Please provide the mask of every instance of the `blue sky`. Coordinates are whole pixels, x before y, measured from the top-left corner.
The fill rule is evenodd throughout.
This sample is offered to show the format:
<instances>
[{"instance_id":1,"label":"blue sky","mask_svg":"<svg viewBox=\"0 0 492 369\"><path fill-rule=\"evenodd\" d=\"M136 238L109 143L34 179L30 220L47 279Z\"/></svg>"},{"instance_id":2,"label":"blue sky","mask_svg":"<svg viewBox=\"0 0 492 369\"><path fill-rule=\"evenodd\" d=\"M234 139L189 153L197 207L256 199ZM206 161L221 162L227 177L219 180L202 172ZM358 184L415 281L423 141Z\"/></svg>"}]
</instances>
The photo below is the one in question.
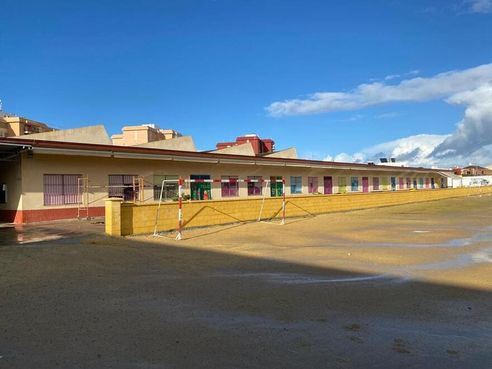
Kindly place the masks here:
<instances>
[{"instance_id":1,"label":"blue sky","mask_svg":"<svg viewBox=\"0 0 492 369\"><path fill-rule=\"evenodd\" d=\"M487 115L488 90L476 92L476 96L460 99L461 93L491 86L492 40L492 0L371 0L295 1L291 0L61 1L2 0L0 15L0 94L5 110L62 128L104 123L110 134L118 132L123 125L153 122L164 128L172 128L193 137L198 149L213 149L217 141L229 141L242 134L253 133L275 140L277 149L296 146L301 157L363 161L379 153L373 147L385 143L388 156L410 148L394 140L420 135L438 135L443 138L432 143L424 136L419 139L434 159L424 160L421 153L411 160L425 164L459 164L472 159L484 164L492 164L492 118ZM461 121L472 126L481 142L456 142L457 125ZM384 97L367 97L365 85L376 88L397 86ZM481 106L481 122L467 123L467 108ZM463 87L438 91L441 73L452 72L443 84L460 83ZM405 83L411 80L417 94L423 93L423 98L406 94ZM329 95L320 96L315 93L342 93L343 104ZM396 100L388 96L402 91L404 96ZM437 80L437 87L429 94L427 88ZM490 141L482 141L490 132Z\"/></svg>"}]
</instances>

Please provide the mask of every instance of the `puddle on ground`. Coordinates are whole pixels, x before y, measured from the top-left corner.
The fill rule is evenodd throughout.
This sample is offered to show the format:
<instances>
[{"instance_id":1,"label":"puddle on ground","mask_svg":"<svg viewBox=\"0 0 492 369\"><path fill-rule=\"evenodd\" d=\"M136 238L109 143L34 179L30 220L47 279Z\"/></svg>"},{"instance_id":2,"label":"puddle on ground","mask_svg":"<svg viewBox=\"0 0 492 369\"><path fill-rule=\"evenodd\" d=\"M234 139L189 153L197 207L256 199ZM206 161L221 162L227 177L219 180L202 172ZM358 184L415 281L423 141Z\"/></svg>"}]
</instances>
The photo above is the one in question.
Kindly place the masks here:
<instances>
[{"instance_id":1,"label":"puddle on ground","mask_svg":"<svg viewBox=\"0 0 492 369\"><path fill-rule=\"evenodd\" d=\"M470 253L466 253L457 255L452 259L423 264L400 267L407 271L428 270L443 270L450 269L463 268L471 266L475 264L488 263L492 263L492 248L485 248L478 251Z\"/></svg>"},{"instance_id":2,"label":"puddle on ground","mask_svg":"<svg viewBox=\"0 0 492 369\"><path fill-rule=\"evenodd\" d=\"M357 245L355 243L352 247L360 246L367 247L382 247L415 248L435 248L458 247L465 247L474 244L482 242L492 242L492 227L486 227L486 228L476 231L472 237L464 238L451 239L446 242L438 243L390 243L384 242L380 243L362 242ZM429 233L432 231L423 231L417 230L413 233Z\"/></svg>"},{"instance_id":3,"label":"puddle on ground","mask_svg":"<svg viewBox=\"0 0 492 369\"><path fill-rule=\"evenodd\" d=\"M453 247L461 247L468 246L475 243L492 241L492 233L488 227L488 231L486 232L479 233L472 236L471 238L455 239L448 241L447 245Z\"/></svg>"},{"instance_id":4,"label":"puddle on ground","mask_svg":"<svg viewBox=\"0 0 492 369\"><path fill-rule=\"evenodd\" d=\"M488 248L488 249L481 250L477 252L472 254L472 258L474 262L479 263L492 263L492 248Z\"/></svg>"},{"instance_id":5,"label":"puddle on ground","mask_svg":"<svg viewBox=\"0 0 492 369\"><path fill-rule=\"evenodd\" d=\"M10 226L11 227L0 227L0 247L26 245L32 244L40 242L57 240L71 236L76 235L76 233L70 232L62 232L58 230L54 230L49 228L30 228Z\"/></svg>"},{"instance_id":6,"label":"puddle on ground","mask_svg":"<svg viewBox=\"0 0 492 369\"><path fill-rule=\"evenodd\" d=\"M340 283L363 282L392 279L386 275L364 275L352 277L343 276L337 277L329 277L292 273L271 273L229 273L215 274L214 276L218 277L241 278L257 278L271 283L282 284L289 284L291 285L296 284L300 285L305 284L319 284Z\"/></svg>"}]
</instances>

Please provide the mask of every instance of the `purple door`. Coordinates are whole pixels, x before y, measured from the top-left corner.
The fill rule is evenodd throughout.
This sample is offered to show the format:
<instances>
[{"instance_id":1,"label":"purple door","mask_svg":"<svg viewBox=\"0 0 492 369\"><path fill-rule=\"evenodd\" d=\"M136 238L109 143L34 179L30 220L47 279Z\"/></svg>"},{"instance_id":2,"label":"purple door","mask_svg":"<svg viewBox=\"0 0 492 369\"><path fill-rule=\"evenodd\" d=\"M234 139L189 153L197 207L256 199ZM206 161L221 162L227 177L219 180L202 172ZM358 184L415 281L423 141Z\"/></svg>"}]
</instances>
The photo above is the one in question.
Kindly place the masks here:
<instances>
[{"instance_id":1,"label":"purple door","mask_svg":"<svg viewBox=\"0 0 492 369\"><path fill-rule=\"evenodd\" d=\"M324 179L324 194L332 194L332 177L330 176L325 176Z\"/></svg>"},{"instance_id":2,"label":"purple door","mask_svg":"<svg viewBox=\"0 0 492 369\"><path fill-rule=\"evenodd\" d=\"M369 190L369 182L368 177L362 177L362 186L363 192L368 192Z\"/></svg>"}]
</instances>

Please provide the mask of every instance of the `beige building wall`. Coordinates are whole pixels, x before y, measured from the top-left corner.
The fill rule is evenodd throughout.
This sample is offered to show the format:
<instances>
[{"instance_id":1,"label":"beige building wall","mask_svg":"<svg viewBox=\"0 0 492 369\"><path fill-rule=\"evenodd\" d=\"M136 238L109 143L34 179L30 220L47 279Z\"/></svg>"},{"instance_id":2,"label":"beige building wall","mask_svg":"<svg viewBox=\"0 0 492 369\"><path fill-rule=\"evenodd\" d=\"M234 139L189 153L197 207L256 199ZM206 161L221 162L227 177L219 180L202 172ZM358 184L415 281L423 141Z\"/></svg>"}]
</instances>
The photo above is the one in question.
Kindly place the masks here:
<instances>
[{"instance_id":1,"label":"beige building wall","mask_svg":"<svg viewBox=\"0 0 492 369\"><path fill-rule=\"evenodd\" d=\"M255 153L251 143L248 142L243 144L230 146L225 148L212 151L213 153L224 154L242 155L249 156L255 156Z\"/></svg>"},{"instance_id":2,"label":"beige building wall","mask_svg":"<svg viewBox=\"0 0 492 369\"><path fill-rule=\"evenodd\" d=\"M266 154L263 156L268 157L284 158L297 159L297 152L296 148L292 147L292 148L285 149Z\"/></svg>"},{"instance_id":3,"label":"beige building wall","mask_svg":"<svg viewBox=\"0 0 492 369\"><path fill-rule=\"evenodd\" d=\"M256 165L223 164L211 163L196 163L173 160L124 159L60 155L44 155L35 153L30 159L25 154L22 163L22 191L24 195L23 208L27 210L51 208L44 206L43 189L43 174L79 174L88 178L90 187L88 198L90 206L104 206L104 201L108 196L108 175L113 174L142 176L145 182L144 197L145 202L154 202L154 175L179 176L186 179L191 175L209 175L213 179L219 179L223 176L235 176L241 179L245 179L249 176L260 176L267 180L272 176L280 176L286 179L286 194L290 195L291 176L302 176L302 195L308 195L308 176L316 176L318 180L319 192L323 193L323 176L333 176L333 194L339 192L338 183L338 177L346 177L347 193L351 192L350 179L353 175L359 177L359 192L362 192L362 176L368 176L372 185L371 177L379 175L381 189L383 175L389 178L392 174L381 171L374 172L352 171L348 174L344 169L320 169L296 167ZM211 198L217 200L221 199L221 183L212 183ZM239 197L250 198L255 196L248 196L247 183L239 183ZM412 174L412 178L436 177L436 174ZM52 208L69 207L78 207L78 205L57 205ZM185 194L190 194L190 188L187 184ZM267 187L266 197L270 197L270 191ZM396 172L394 176L400 176ZM404 177L410 176L405 173Z\"/></svg>"},{"instance_id":4,"label":"beige building wall","mask_svg":"<svg viewBox=\"0 0 492 369\"><path fill-rule=\"evenodd\" d=\"M123 127L121 134L115 134L111 136L112 142L114 145L125 146L133 146L145 144L151 142L165 140L174 138L182 136L178 132L169 129L163 130L155 128L150 125L141 125L137 126L127 126Z\"/></svg>"},{"instance_id":5,"label":"beige building wall","mask_svg":"<svg viewBox=\"0 0 492 369\"><path fill-rule=\"evenodd\" d=\"M181 137L181 133L171 129L159 129L160 132L164 135L164 139L167 140L179 137Z\"/></svg>"},{"instance_id":6,"label":"beige building wall","mask_svg":"<svg viewBox=\"0 0 492 369\"><path fill-rule=\"evenodd\" d=\"M136 145L137 147L155 148L170 150L183 151L191 151L195 152L196 148L193 140L191 136L181 136L179 137L171 138L163 140L150 142L142 144Z\"/></svg>"},{"instance_id":7,"label":"beige building wall","mask_svg":"<svg viewBox=\"0 0 492 369\"><path fill-rule=\"evenodd\" d=\"M1 117L0 118L0 137L9 137L14 136L14 132L10 125L7 122L3 121Z\"/></svg>"},{"instance_id":8,"label":"beige building wall","mask_svg":"<svg viewBox=\"0 0 492 369\"><path fill-rule=\"evenodd\" d=\"M4 183L7 187L7 202L4 204L0 204L0 210L22 210L22 183L21 166L20 161L0 161L0 185L1 187Z\"/></svg>"},{"instance_id":9,"label":"beige building wall","mask_svg":"<svg viewBox=\"0 0 492 369\"><path fill-rule=\"evenodd\" d=\"M97 125L93 126L90 126L78 128L45 132L33 134L29 134L29 139L44 140L48 141L80 143L101 144L111 145L111 141L103 125ZM14 138L22 139L26 137L19 136Z\"/></svg>"}]
</instances>

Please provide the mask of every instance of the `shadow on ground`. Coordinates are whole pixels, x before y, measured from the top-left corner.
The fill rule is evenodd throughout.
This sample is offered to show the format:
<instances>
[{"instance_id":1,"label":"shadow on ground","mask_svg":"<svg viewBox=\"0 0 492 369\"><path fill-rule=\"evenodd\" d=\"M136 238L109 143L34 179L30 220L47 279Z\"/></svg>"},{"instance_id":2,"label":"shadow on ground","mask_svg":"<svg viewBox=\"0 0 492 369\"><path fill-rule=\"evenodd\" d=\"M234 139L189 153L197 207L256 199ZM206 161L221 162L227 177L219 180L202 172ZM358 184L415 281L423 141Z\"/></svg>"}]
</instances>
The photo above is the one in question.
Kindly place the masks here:
<instances>
[{"instance_id":1,"label":"shadow on ground","mask_svg":"<svg viewBox=\"0 0 492 369\"><path fill-rule=\"evenodd\" d=\"M374 275L360 274L328 268L318 268L269 260L125 239L115 239L95 234L85 235L71 234L63 239L0 247L0 368L321 368L489 368L492 361L492 294L488 292Z\"/></svg>"}]
</instances>

